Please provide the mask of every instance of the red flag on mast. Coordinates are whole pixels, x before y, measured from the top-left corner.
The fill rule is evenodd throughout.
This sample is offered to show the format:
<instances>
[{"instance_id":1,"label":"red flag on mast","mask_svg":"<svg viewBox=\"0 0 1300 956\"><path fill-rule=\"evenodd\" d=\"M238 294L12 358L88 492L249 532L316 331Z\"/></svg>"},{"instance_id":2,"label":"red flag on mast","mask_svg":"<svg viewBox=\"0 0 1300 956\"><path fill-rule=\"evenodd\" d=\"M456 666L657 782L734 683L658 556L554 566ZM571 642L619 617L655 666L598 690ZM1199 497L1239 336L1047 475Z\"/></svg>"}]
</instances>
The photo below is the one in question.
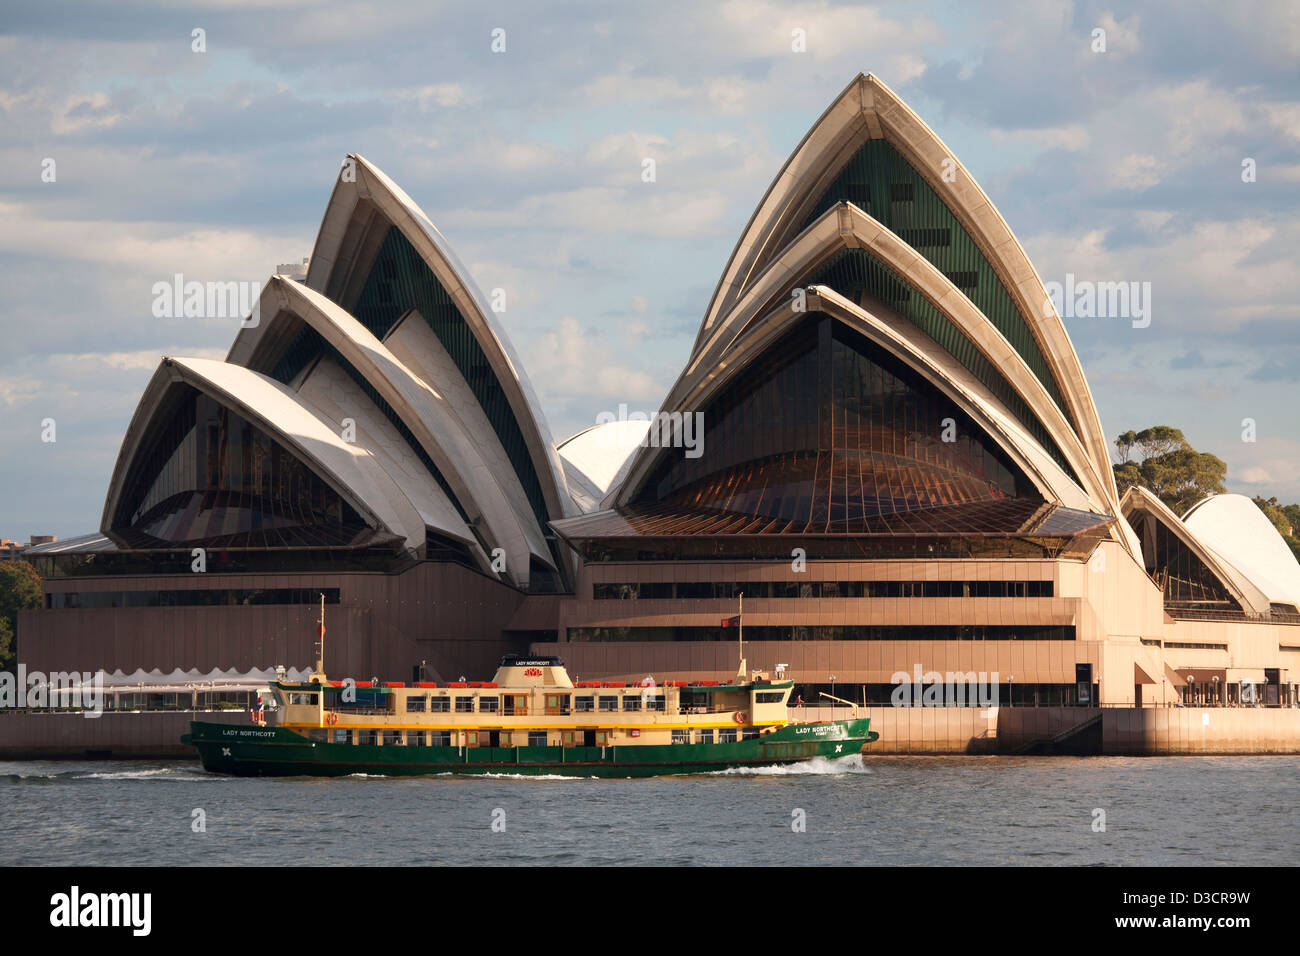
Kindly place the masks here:
<instances>
[{"instance_id":1,"label":"red flag on mast","mask_svg":"<svg viewBox=\"0 0 1300 956\"><path fill-rule=\"evenodd\" d=\"M721 626L725 628L732 627L736 627L740 625L741 619L741 615L736 615L734 616L722 619Z\"/></svg>"}]
</instances>

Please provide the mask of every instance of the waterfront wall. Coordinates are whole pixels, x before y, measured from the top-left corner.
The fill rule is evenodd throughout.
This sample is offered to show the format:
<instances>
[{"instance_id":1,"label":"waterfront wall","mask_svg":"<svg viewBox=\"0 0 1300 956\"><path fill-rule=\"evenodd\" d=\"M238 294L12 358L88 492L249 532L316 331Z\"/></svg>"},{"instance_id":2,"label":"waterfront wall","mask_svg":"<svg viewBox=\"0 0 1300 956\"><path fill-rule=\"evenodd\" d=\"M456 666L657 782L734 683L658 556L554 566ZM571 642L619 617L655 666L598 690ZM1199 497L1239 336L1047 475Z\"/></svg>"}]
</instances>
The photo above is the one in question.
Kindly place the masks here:
<instances>
[{"instance_id":1,"label":"waterfront wall","mask_svg":"<svg viewBox=\"0 0 1300 956\"><path fill-rule=\"evenodd\" d=\"M989 716L977 708L899 707L858 708L859 715L871 717L871 729L879 733L881 739L867 748L870 754L1007 754L1049 751L1053 739L1100 716L1100 735L1075 742L1083 751L1108 755L1167 755L1300 753L1300 709L1286 708L1016 708L1002 707ZM802 720L844 719L848 708L807 707L791 711ZM1061 750L1068 744L1054 745Z\"/></svg>"},{"instance_id":2,"label":"waterfront wall","mask_svg":"<svg viewBox=\"0 0 1300 956\"><path fill-rule=\"evenodd\" d=\"M1211 754L1300 753L1300 708L1126 708L1103 711L1103 752L1109 754Z\"/></svg>"},{"instance_id":3,"label":"waterfront wall","mask_svg":"<svg viewBox=\"0 0 1300 956\"><path fill-rule=\"evenodd\" d=\"M198 758L194 749L181 743L180 738L197 714L190 711L155 711L151 712L106 712L97 718L87 718L78 713L56 713L40 712L0 713L0 759L12 760L35 759L153 759L183 757ZM200 711L197 719L218 723L249 724L248 711Z\"/></svg>"}]
</instances>

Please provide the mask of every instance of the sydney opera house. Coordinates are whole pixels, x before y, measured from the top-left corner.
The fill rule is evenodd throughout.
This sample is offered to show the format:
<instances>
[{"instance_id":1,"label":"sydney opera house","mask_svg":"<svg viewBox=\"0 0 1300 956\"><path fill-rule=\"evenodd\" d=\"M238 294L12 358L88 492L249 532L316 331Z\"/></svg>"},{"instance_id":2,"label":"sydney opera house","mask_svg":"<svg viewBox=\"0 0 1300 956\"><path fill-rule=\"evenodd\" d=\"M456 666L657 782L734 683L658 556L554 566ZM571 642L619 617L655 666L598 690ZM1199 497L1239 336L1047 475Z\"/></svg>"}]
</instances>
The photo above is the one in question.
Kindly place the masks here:
<instances>
[{"instance_id":1,"label":"sydney opera house","mask_svg":"<svg viewBox=\"0 0 1300 956\"><path fill-rule=\"evenodd\" d=\"M929 127L874 76L858 76L831 104L777 174L727 261L684 368L660 407L668 423L699 415L703 454L649 439L645 424L609 422L556 442L522 365L488 304L433 223L397 185L360 156L351 156L330 197L304 279L274 276L223 361L165 357L146 389L120 447L98 533L27 551L45 575L46 607L20 619L22 655L31 668L173 672L307 666L314 658L319 595L325 595L329 672L389 680L486 677L502 652L557 653L581 679L711 679L735 673L738 651L732 619L743 595L744 654L754 667L784 664L807 700L824 690L855 700L886 701L900 671L990 674L1015 703L1149 705L1185 700L1293 705L1300 671L1300 567L1260 509L1241 495L1215 495L1180 516L1144 490L1117 493L1107 440L1076 353L1035 269L994 205Z\"/></svg>"}]
</instances>

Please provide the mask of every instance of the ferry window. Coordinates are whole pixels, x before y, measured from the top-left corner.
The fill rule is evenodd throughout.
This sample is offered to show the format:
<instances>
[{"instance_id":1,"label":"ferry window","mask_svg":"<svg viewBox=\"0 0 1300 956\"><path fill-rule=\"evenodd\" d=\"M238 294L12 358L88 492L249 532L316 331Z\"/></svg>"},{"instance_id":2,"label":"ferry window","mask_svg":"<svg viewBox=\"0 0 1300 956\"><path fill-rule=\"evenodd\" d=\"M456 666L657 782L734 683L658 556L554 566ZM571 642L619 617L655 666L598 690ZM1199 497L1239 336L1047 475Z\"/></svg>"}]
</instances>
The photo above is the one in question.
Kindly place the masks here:
<instances>
[{"instance_id":1,"label":"ferry window","mask_svg":"<svg viewBox=\"0 0 1300 956\"><path fill-rule=\"evenodd\" d=\"M403 741L403 731L384 731L383 736L383 745L401 745Z\"/></svg>"},{"instance_id":2,"label":"ferry window","mask_svg":"<svg viewBox=\"0 0 1300 956\"><path fill-rule=\"evenodd\" d=\"M778 703L782 701L785 696L784 692L759 692L755 694L756 703L760 704L767 703Z\"/></svg>"},{"instance_id":3,"label":"ferry window","mask_svg":"<svg viewBox=\"0 0 1300 956\"><path fill-rule=\"evenodd\" d=\"M408 731L406 742L408 746L424 746L425 742L425 733L422 731Z\"/></svg>"},{"instance_id":4,"label":"ferry window","mask_svg":"<svg viewBox=\"0 0 1300 956\"><path fill-rule=\"evenodd\" d=\"M548 745L548 736L546 731L528 731L528 746L533 747L544 747Z\"/></svg>"},{"instance_id":5,"label":"ferry window","mask_svg":"<svg viewBox=\"0 0 1300 956\"><path fill-rule=\"evenodd\" d=\"M328 734L327 730L313 728L308 731L308 737L312 740L322 742L328 742Z\"/></svg>"},{"instance_id":6,"label":"ferry window","mask_svg":"<svg viewBox=\"0 0 1300 956\"><path fill-rule=\"evenodd\" d=\"M359 738L358 743L364 745L374 745L378 743L378 731L374 730L362 730L358 732Z\"/></svg>"},{"instance_id":7,"label":"ferry window","mask_svg":"<svg viewBox=\"0 0 1300 956\"><path fill-rule=\"evenodd\" d=\"M684 712L703 712L709 705L710 697L708 693L683 689L680 696L679 705Z\"/></svg>"},{"instance_id":8,"label":"ferry window","mask_svg":"<svg viewBox=\"0 0 1300 956\"><path fill-rule=\"evenodd\" d=\"M724 728L719 730L718 739L718 743L733 743L737 742L738 737L736 728Z\"/></svg>"},{"instance_id":9,"label":"ferry window","mask_svg":"<svg viewBox=\"0 0 1300 956\"><path fill-rule=\"evenodd\" d=\"M450 699L447 697L432 697L430 700L430 712L439 713L446 713L450 711Z\"/></svg>"},{"instance_id":10,"label":"ferry window","mask_svg":"<svg viewBox=\"0 0 1300 956\"><path fill-rule=\"evenodd\" d=\"M505 713L508 715L527 715L527 695L506 695L505 700Z\"/></svg>"},{"instance_id":11,"label":"ferry window","mask_svg":"<svg viewBox=\"0 0 1300 956\"><path fill-rule=\"evenodd\" d=\"M601 695L599 698L599 710L603 712L614 712L618 710L619 697L612 695Z\"/></svg>"},{"instance_id":12,"label":"ferry window","mask_svg":"<svg viewBox=\"0 0 1300 956\"><path fill-rule=\"evenodd\" d=\"M511 731L502 731L500 734L500 746L505 747L509 747L514 746L513 739L513 735Z\"/></svg>"},{"instance_id":13,"label":"ferry window","mask_svg":"<svg viewBox=\"0 0 1300 956\"><path fill-rule=\"evenodd\" d=\"M479 709L481 713L496 713L499 709L499 698L495 696L483 696L479 698Z\"/></svg>"},{"instance_id":14,"label":"ferry window","mask_svg":"<svg viewBox=\"0 0 1300 956\"><path fill-rule=\"evenodd\" d=\"M645 697L645 709L648 711L656 711L663 712L665 709L665 697L661 694L652 694Z\"/></svg>"},{"instance_id":15,"label":"ferry window","mask_svg":"<svg viewBox=\"0 0 1300 956\"><path fill-rule=\"evenodd\" d=\"M641 711L641 699L639 695L628 695L623 698L623 707L624 711Z\"/></svg>"},{"instance_id":16,"label":"ferry window","mask_svg":"<svg viewBox=\"0 0 1300 956\"><path fill-rule=\"evenodd\" d=\"M748 740L755 739L761 735L758 727L743 727L742 734L742 740Z\"/></svg>"},{"instance_id":17,"label":"ferry window","mask_svg":"<svg viewBox=\"0 0 1300 956\"><path fill-rule=\"evenodd\" d=\"M451 736L450 731L432 731L430 734L430 746L443 747L451 746Z\"/></svg>"},{"instance_id":18,"label":"ferry window","mask_svg":"<svg viewBox=\"0 0 1300 956\"><path fill-rule=\"evenodd\" d=\"M474 698L471 696L458 696L455 700L455 711L458 713L472 713L474 709Z\"/></svg>"},{"instance_id":19,"label":"ferry window","mask_svg":"<svg viewBox=\"0 0 1300 956\"><path fill-rule=\"evenodd\" d=\"M573 731L564 731L562 734L562 746L567 747L573 747L575 738Z\"/></svg>"},{"instance_id":20,"label":"ferry window","mask_svg":"<svg viewBox=\"0 0 1300 956\"><path fill-rule=\"evenodd\" d=\"M466 734L465 746L470 747L475 747L479 746L479 731L468 731ZM508 735L503 734L503 737Z\"/></svg>"},{"instance_id":21,"label":"ferry window","mask_svg":"<svg viewBox=\"0 0 1300 956\"><path fill-rule=\"evenodd\" d=\"M334 729L332 732L332 742L336 744L351 744L351 731L344 729Z\"/></svg>"},{"instance_id":22,"label":"ferry window","mask_svg":"<svg viewBox=\"0 0 1300 956\"><path fill-rule=\"evenodd\" d=\"M574 696L573 708L575 712L590 712L595 710L595 696L585 695Z\"/></svg>"},{"instance_id":23,"label":"ferry window","mask_svg":"<svg viewBox=\"0 0 1300 956\"><path fill-rule=\"evenodd\" d=\"M596 746L605 747L608 743L608 731L596 731Z\"/></svg>"},{"instance_id":24,"label":"ferry window","mask_svg":"<svg viewBox=\"0 0 1300 956\"><path fill-rule=\"evenodd\" d=\"M427 698L423 696L408 696L406 699L406 711L409 713L426 712Z\"/></svg>"},{"instance_id":25,"label":"ferry window","mask_svg":"<svg viewBox=\"0 0 1300 956\"><path fill-rule=\"evenodd\" d=\"M672 730L671 744L685 744L689 743L689 730L681 729Z\"/></svg>"},{"instance_id":26,"label":"ferry window","mask_svg":"<svg viewBox=\"0 0 1300 956\"><path fill-rule=\"evenodd\" d=\"M548 694L545 698L545 712L549 715L564 715L569 713L569 696L562 694Z\"/></svg>"},{"instance_id":27,"label":"ferry window","mask_svg":"<svg viewBox=\"0 0 1300 956\"><path fill-rule=\"evenodd\" d=\"M712 744L714 741L714 733L712 729L702 729L698 731L698 742L702 744Z\"/></svg>"}]
</instances>

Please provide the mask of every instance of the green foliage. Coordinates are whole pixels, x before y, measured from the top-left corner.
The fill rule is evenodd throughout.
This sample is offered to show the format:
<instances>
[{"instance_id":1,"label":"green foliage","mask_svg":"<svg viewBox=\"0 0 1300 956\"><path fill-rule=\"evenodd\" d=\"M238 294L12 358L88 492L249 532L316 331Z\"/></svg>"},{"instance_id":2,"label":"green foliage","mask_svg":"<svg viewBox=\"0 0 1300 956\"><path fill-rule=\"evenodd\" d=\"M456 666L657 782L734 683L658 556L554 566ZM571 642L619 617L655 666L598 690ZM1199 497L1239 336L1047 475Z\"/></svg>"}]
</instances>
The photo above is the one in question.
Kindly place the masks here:
<instances>
[{"instance_id":1,"label":"green foliage","mask_svg":"<svg viewBox=\"0 0 1300 956\"><path fill-rule=\"evenodd\" d=\"M14 644L14 633L9 621L4 618L0 618L0 670L12 670L15 655Z\"/></svg>"},{"instance_id":2,"label":"green foliage","mask_svg":"<svg viewBox=\"0 0 1300 956\"><path fill-rule=\"evenodd\" d=\"M17 656L17 622L18 612L23 609L38 608L42 606L42 579L32 564L22 561L0 561L0 669L12 669Z\"/></svg>"},{"instance_id":3,"label":"green foliage","mask_svg":"<svg viewBox=\"0 0 1300 956\"><path fill-rule=\"evenodd\" d=\"M1144 487L1154 493L1176 514L1180 516L1204 497L1225 492L1226 463L1212 454L1198 452L1189 444L1180 430L1169 426L1154 426L1138 432L1128 431L1114 439L1121 463L1112 466L1120 495L1133 485ZM1257 495L1252 499L1278 531L1296 558L1300 562L1300 504L1282 505L1276 497L1265 498Z\"/></svg>"},{"instance_id":4,"label":"green foliage","mask_svg":"<svg viewBox=\"0 0 1300 956\"><path fill-rule=\"evenodd\" d=\"M1181 430L1167 426L1153 426L1139 432L1129 431L1120 435L1115 441L1122 463L1127 463L1133 458L1140 460L1162 456L1174 451L1191 448Z\"/></svg>"},{"instance_id":5,"label":"green foliage","mask_svg":"<svg viewBox=\"0 0 1300 956\"><path fill-rule=\"evenodd\" d=\"M1113 467L1120 494L1135 485L1145 487L1162 500L1171 510L1180 515L1204 497L1225 492L1226 463L1215 455L1196 451L1185 438L1181 430L1167 426L1154 426L1138 432L1127 431L1114 440L1122 462Z\"/></svg>"}]
</instances>

